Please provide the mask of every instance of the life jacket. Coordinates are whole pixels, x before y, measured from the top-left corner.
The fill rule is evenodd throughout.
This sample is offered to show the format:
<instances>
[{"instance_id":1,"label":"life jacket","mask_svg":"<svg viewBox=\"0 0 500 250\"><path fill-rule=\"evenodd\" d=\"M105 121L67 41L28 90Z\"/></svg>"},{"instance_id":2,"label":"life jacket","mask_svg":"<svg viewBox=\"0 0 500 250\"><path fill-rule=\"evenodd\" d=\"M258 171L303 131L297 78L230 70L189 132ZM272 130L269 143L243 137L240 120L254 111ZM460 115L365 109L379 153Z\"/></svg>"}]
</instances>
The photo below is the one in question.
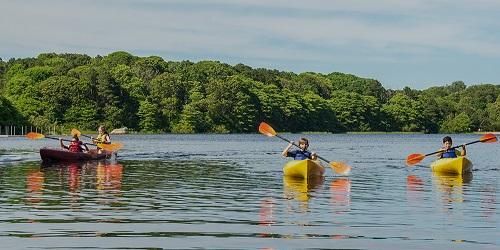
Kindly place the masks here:
<instances>
[{"instance_id":1,"label":"life jacket","mask_svg":"<svg viewBox=\"0 0 500 250\"><path fill-rule=\"evenodd\" d=\"M82 152L83 150L81 148L82 143L81 141L75 142L71 141L73 142L70 142L69 148L68 148L70 152Z\"/></svg>"},{"instance_id":2,"label":"life jacket","mask_svg":"<svg viewBox=\"0 0 500 250\"><path fill-rule=\"evenodd\" d=\"M99 134L97 138L96 139L96 143L103 143L107 140L105 140L106 136L109 136L109 134L105 133L103 134Z\"/></svg>"},{"instance_id":3,"label":"life jacket","mask_svg":"<svg viewBox=\"0 0 500 250\"><path fill-rule=\"evenodd\" d=\"M448 150L443 153L441 158L457 158L457 154L455 150L456 149L450 149Z\"/></svg>"},{"instance_id":4,"label":"life jacket","mask_svg":"<svg viewBox=\"0 0 500 250\"><path fill-rule=\"evenodd\" d=\"M299 150L295 150L293 151L289 151L287 154L288 157L293 157L295 161L296 160L301 160L310 159L311 157L311 153L306 151Z\"/></svg>"}]
</instances>

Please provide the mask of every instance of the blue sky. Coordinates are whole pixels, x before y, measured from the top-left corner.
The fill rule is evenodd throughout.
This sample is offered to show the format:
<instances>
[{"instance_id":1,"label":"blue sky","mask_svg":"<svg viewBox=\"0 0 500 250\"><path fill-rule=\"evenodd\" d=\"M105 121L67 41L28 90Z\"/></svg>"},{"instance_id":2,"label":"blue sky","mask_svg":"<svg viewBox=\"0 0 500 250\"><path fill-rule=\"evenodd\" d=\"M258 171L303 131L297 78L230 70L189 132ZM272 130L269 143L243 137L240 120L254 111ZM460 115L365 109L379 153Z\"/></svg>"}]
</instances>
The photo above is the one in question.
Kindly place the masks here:
<instances>
[{"instance_id":1,"label":"blue sky","mask_svg":"<svg viewBox=\"0 0 500 250\"><path fill-rule=\"evenodd\" d=\"M500 0L415 0L411 1L397 0L310 0L306 1L286 0L173 0L169 1L151 0L52 0L0 0L0 56L4 61L14 57L34 57L43 52L82 53L92 56L105 55L114 51L123 50L139 56L158 55L167 60L217 60L234 65L240 63L255 67L271 68L299 73L309 71L325 73L342 72L379 80L386 88L400 89L406 86L421 89L431 86L448 84L459 79L467 84L490 83L500 84L500 17Z\"/></svg>"}]
</instances>

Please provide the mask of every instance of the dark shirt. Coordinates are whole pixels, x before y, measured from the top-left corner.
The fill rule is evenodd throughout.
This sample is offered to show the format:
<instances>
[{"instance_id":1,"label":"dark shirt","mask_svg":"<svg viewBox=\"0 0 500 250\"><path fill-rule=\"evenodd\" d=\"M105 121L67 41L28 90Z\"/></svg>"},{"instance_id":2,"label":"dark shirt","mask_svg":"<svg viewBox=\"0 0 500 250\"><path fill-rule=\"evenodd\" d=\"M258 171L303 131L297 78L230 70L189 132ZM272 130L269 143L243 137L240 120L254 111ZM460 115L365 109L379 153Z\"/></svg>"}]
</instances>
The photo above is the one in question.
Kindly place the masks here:
<instances>
[{"instance_id":1,"label":"dark shirt","mask_svg":"<svg viewBox=\"0 0 500 250\"><path fill-rule=\"evenodd\" d=\"M297 150L288 151L287 153L287 157L293 157L295 161L296 160L301 160L310 159L311 157L311 153L306 151L307 152L305 152L301 150L297 149Z\"/></svg>"}]
</instances>

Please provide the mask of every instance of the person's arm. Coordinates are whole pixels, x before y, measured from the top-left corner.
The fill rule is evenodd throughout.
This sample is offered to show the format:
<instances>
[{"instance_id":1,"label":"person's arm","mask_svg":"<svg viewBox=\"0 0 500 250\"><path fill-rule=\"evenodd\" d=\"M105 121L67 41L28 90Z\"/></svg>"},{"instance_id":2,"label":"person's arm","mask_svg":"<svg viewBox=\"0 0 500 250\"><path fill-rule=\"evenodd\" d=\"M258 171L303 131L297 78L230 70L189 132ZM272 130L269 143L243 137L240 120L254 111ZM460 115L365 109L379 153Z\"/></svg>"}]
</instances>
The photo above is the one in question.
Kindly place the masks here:
<instances>
[{"instance_id":1,"label":"person's arm","mask_svg":"<svg viewBox=\"0 0 500 250\"><path fill-rule=\"evenodd\" d=\"M438 159L441 159L443 154L445 151L442 147L439 151L441 152L436 154L438 155L436 155Z\"/></svg>"},{"instance_id":2,"label":"person's arm","mask_svg":"<svg viewBox=\"0 0 500 250\"><path fill-rule=\"evenodd\" d=\"M83 144L81 145L84 150L84 151L89 152L90 151L88 147L85 143L81 143Z\"/></svg>"},{"instance_id":3,"label":"person's arm","mask_svg":"<svg viewBox=\"0 0 500 250\"><path fill-rule=\"evenodd\" d=\"M63 140L62 138L59 138L60 143L60 147L66 149L68 149L68 147L64 145Z\"/></svg>"},{"instance_id":4,"label":"person's arm","mask_svg":"<svg viewBox=\"0 0 500 250\"><path fill-rule=\"evenodd\" d=\"M110 136L107 134L106 134L104 139L104 143L107 144L111 144Z\"/></svg>"},{"instance_id":5,"label":"person's arm","mask_svg":"<svg viewBox=\"0 0 500 250\"><path fill-rule=\"evenodd\" d=\"M461 156L466 156L466 148L464 143L462 146Z\"/></svg>"},{"instance_id":6,"label":"person's arm","mask_svg":"<svg viewBox=\"0 0 500 250\"><path fill-rule=\"evenodd\" d=\"M293 141L291 141L283 151L282 154L283 157L288 157L288 153L289 149L293 146Z\"/></svg>"}]
</instances>

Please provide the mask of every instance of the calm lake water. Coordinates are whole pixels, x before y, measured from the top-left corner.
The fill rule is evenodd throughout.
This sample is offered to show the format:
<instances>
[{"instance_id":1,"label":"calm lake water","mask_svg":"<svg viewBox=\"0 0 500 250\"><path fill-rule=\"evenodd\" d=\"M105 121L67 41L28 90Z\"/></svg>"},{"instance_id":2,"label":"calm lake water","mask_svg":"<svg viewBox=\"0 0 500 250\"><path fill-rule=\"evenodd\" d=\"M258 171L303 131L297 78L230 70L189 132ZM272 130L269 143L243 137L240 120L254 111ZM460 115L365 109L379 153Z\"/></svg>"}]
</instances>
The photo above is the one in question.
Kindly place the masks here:
<instances>
[{"instance_id":1,"label":"calm lake water","mask_svg":"<svg viewBox=\"0 0 500 250\"><path fill-rule=\"evenodd\" d=\"M440 148L442 135L391 135L308 134L311 144L311 150L328 159L347 162L353 168L349 177L339 176L328 169L325 177L310 183L282 178L282 167L288 159L279 156L286 143L278 139L254 134L250 135L145 135L113 136L114 141L124 142L125 147L119 151L117 160L77 164L42 166L37 149L46 146L57 146L57 141L46 139L33 141L20 137L0 138L0 245L2 249L30 248L127 249L165 248L268 249L312 248L387 249L500 249L499 212L499 144L476 144L468 147L469 158L474 164L473 176L451 177L433 175L428 166L435 157L427 157L421 164L411 168L405 167L404 158L411 153L430 153ZM453 135L455 145L479 139L480 135ZM296 140L303 135L295 134L281 134L285 137Z\"/></svg>"}]
</instances>

